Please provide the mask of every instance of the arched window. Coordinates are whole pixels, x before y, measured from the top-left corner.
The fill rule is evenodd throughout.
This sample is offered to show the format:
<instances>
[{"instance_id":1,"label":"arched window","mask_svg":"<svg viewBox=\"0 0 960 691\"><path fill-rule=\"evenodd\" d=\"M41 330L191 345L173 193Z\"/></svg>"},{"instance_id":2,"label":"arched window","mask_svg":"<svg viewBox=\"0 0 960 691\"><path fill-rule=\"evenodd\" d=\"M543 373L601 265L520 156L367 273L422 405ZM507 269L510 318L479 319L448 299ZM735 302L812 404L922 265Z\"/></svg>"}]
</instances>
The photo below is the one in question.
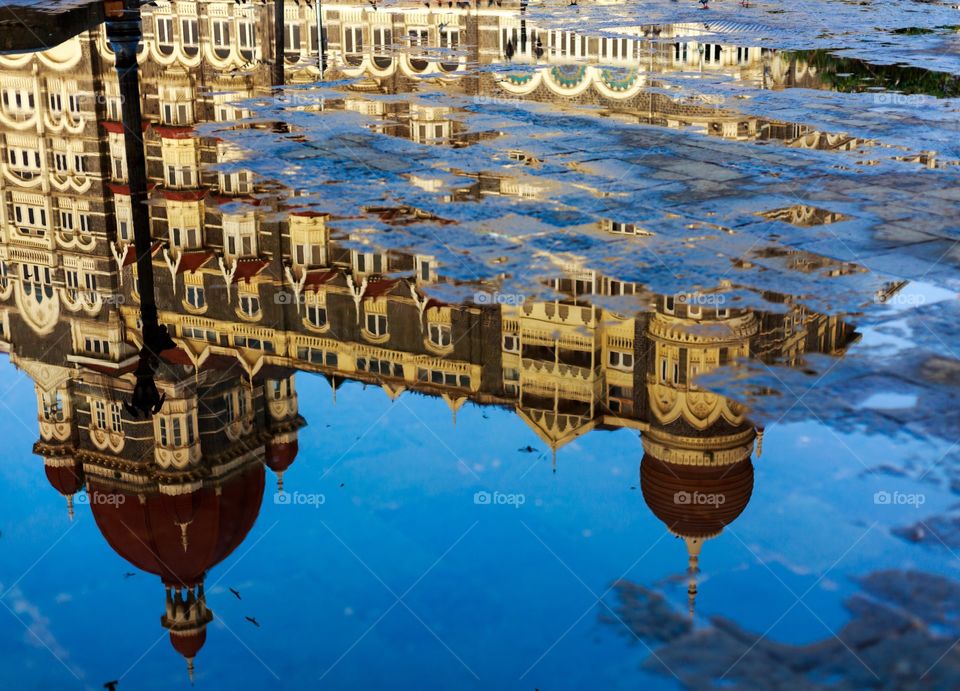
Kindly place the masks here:
<instances>
[{"instance_id":1,"label":"arched window","mask_svg":"<svg viewBox=\"0 0 960 691\"><path fill-rule=\"evenodd\" d=\"M164 55L169 55L173 53L174 48L173 21L172 17L157 15L155 18L155 33L158 50Z\"/></svg>"},{"instance_id":2,"label":"arched window","mask_svg":"<svg viewBox=\"0 0 960 691\"><path fill-rule=\"evenodd\" d=\"M199 310L206 307L204 288L200 286L188 285L186 288L186 302L192 307Z\"/></svg>"},{"instance_id":3,"label":"arched window","mask_svg":"<svg viewBox=\"0 0 960 691\"><path fill-rule=\"evenodd\" d=\"M389 332L387 315L383 314L368 314L366 316L365 326L368 333L373 336L378 338L386 336Z\"/></svg>"},{"instance_id":4,"label":"arched window","mask_svg":"<svg viewBox=\"0 0 960 691\"><path fill-rule=\"evenodd\" d=\"M260 301L258 296L246 294L247 295L241 294L239 297L239 305L241 313L248 318L255 318L259 316L261 311Z\"/></svg>"},{"instance_id":5,"label":"arched window","mask_svg":"<svg viewBox=\"0 0 960 691\"><path fill-rule=\"evenodd\" d=\"M53 297L54 293L50 268L45 266L40 266L26 263L21 265L22 286L25 294L32 296L37 303L41 303L45 299L49 299Z\"/></svg>"},{"instance_id":6,"label":"arched window","mask_svg":"<svg viewBox=\"0 0 960 691\"><path fill-rule=\"evenodd\" d=\"M187 17L181 20L181 41L185 55L192 57L197 55L199 51L199 40L198 23L196 18Z\"/></svg>"},{"instance_id":7,"label":"arched window","mask_svg":"<svg viewBox=\"0 0 960 691\"><path fill-rule=\"evenodd\" d=\"M309 323L316 328L324 328L327 324L327 312L326 307L321 305L308 303L306 306L306 316Z\"/></svg>"},{"instance_id":8,"label":"arched window","mask_svg":"<svg viewBox=\"0 0 960 691\"><path fill-rule=\"evenodd\" d=\"M211 20L211 31L213 38L213 45L216 56L222 59L230 55L230 27L229 20L219 18Z\"/></svg>"}]
</instances>

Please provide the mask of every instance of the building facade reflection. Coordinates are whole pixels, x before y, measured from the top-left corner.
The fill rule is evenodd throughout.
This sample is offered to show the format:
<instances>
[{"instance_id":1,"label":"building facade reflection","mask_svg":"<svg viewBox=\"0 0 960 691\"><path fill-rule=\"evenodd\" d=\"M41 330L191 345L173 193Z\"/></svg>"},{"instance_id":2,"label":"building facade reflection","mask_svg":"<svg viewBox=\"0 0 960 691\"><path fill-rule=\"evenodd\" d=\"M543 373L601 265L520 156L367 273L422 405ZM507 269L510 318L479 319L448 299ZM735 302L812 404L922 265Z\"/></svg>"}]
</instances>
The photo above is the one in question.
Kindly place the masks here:
<instances>
[{"instance_id":1,"label":"building facade reflection","mask_svg":"<svg viewBox=\"0 0 960 691\"><path fill-rule=\"evenodd\" d=\"M784 310L769 313L656 295L654 310L625 316L590 303L589 295L640 295L645 287L574 268L552 281L561 298L512 305L446 304L431 297L430 285L445 279L432 255L361 250L334 239L335 218L298 208L295 191L251 177L235 149L199 127L208 122L254 128L243 101L268 95L276 80L269 62L275 39L272 5L177 1L144 9L144 44L139 56L154 287L160 320L175 341L154 376L165 403L152 419L133 418L123 404L136 386L137 354L144 345L121 95L105 30L86 31L53 50L0 58L2 156L0 271L0 342L36 385L39 438L35 446L51 485L66 497L72 517L74 496L85 489L98 527L113 549L133 565L160 578L166 596L161 623L191 671L214 615L205 602L208 572L235 550L257 520L269 468L282 492L284 474L297 458L300 417L294 373L321 373L335 387L350 381L380 386L392 399L411 391L444 398L454 415L466 403L510 407L555 454L567 443L595 429L635 428L642 437L641 482L646 503L689 550L691 609L700 549L743 511L753 487L752 453L759 434L742 405L697 387L697 377L746 357L795 362L808 352L841 353L855 336L845 323L782 298ZM502 87L543 99L564 98L592 89L609 102L652 97L640 88L658 71L687 68L694 53L705 67L733 70L747 80L765 80L769 69L760 50L665 46L655 51L643 39L595 39L535 31L500 11L399 13L324 2L322 33L314 6L288 4L284 10L284 81L309 83L321 76L320 40L326 34L334 68L347 76L366 75L357 85L403 93L403 81L427 72L464 73L466 51L482 65L511 61L546 64ZM462 135L442 108L411 107L385 113L397 122L390 133L422 143L452 144ZM710 108L708 127L733 136L760 132L755 122L730 124ZM477 183L501 194L524 194L507 181L477 177ZM462 76L475 93L494 93L485 76ZM610 62L610 69L569 65L569 58ZM698 503L700 494L723 495L720 509ZM393 222L416 210L382 209L382 217ZM436 56L393 49L401 39ZM611 221L609 233L628 232Z\"/></svg>"}]
</instances>

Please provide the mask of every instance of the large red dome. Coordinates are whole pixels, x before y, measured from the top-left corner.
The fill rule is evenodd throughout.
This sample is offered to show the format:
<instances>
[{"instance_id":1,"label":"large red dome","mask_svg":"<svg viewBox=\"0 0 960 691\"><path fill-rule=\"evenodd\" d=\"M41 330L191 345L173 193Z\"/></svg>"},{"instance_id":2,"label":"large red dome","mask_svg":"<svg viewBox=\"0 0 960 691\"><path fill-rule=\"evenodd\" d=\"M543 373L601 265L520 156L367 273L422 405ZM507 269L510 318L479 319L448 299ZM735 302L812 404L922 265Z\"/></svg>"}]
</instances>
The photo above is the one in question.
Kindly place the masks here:
<instances>
[{"instance_id":1,"label":"large red dome","mask_svg":"<svg viewBox=\"0 0 960 691\"><path fill-rule=\"evenodd\" d=\"M257 518L263 498L265 473L263 465L256 463L217 487L207 486L188 494L170 495L155 492L145 495L117 490L106 491L92 487L91 508L101 533L116 552L139 569L158 575L166 583L177 586L191 586L201 582L206 571L223 560L241 544Z\"/></svg>"},{"instance_id":2,"label":"large red dome","mask_svg":"<svg viewBox=\"0 0 960 691\"><path fill-rule=\"evenodd\" d=\"M641 488L645 500L651 510L674 534L692 538L708 538L718 534L738 517L746 507L752 494L754 475L753 467L749 457L732 464L707 466L667 464L646 453L642 459L640 471ZM708 500L701 495L711 495Z\"/></svg>"}]
</instances>

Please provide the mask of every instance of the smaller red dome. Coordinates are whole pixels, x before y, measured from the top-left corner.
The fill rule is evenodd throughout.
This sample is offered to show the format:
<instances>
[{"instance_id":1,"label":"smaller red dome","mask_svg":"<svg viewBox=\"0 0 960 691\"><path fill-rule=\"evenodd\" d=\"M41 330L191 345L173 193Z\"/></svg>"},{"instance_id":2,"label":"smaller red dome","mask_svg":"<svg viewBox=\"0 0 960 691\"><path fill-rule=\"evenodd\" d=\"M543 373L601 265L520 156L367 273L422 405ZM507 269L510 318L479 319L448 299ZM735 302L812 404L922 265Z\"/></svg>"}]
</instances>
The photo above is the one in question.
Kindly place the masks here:
<instances>
[{"instance_id":1,"label":"smaller red dome","mask_svg":"<svg viewBox=\"0 0 960 691\"><path fill-rule=\"evenodd\" d=\"M68 457L50 458L45 460L45 473L50 484L65 497L75 494L83 488L83 477L82 464Z\"/></svg>"},{"instance_id":2,"label":"smaller red dome","mask_svg":"<svg viewBox=\"0 0 960 691\"><path fill-rule=\"evenodd\" d=\"M206 639L206 625L197 630L186 633L179 633L171 631L169 635L171 643L174 649L186 658L195 658L205 643Z\"/></svg>"},{"instance_id":3,"label":"smaller red dome","mask_svg":"<svg viewBox=\"0 0 960 691\"><path fill-rule=\"evenodd\" d=\"M287 442L268 442L265 447L266 457L266 465L275 472L281 472L289 468L294 462L298 453L298 443L297 438Z\"/></svg>"}]
</instances>

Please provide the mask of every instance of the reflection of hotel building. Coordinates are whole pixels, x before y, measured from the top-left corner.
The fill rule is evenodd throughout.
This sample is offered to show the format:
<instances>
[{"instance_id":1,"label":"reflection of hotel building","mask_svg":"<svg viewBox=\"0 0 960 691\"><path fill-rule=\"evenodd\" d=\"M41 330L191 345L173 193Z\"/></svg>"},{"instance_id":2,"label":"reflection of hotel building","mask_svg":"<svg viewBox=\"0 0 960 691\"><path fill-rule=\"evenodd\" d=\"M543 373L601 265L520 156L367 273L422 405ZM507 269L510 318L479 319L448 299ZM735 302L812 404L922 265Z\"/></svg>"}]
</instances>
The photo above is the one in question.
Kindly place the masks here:
<instances>
[{"instance_id":1,"label":"reflection of hotel building","mask_svg":"<svg viewBox=\"0 0 960 691\"><path fill-rule=\"evenodd\" d=\"M134 386L129 371L109 373L94 365L78 370L44 350L45 341L15 340L12 361L35 379L40 437L33 450L43 457L48 481L66 497L72 518L74 494L85 487L98 528L113 549L137 568L160 577L166 592L166 610L161 620L174 648L185 657L192 677L195 656L203 645L213 613L207 608L204 589L208 571L235 551L257 519L264 491L264 467L270 467L280 479L297 454L297 430L305 423L299 415L292 371L275 368L252 383L227 359L209 363L199 374L179 364L165 365L156 380L166 399L161 412L146 421L131 417L122 406Z\"/></svg>"},{"instance_id":2,"label":"reflection of hotel building","mask_svg":"<svg viewBox=\"0 0 960 691\"><path fill-rule=\"evenodd\" d=\"M723 97L650 92L651 87L667 88L660 75L697 72L723 75L759 89L791 87L821 88L814 68L778 52L717 39L718 35L733 34L737 27L723 23L656 25L625 27L617 37L540 28L525 18L517 1L491 7L424 7L421 2L402 9L372 8L366 0L323 3L322 16L326 31L329 65L344 77L357 79L355 90L407 93L423 80L454 80L467 96L601 107L614 117L663 127L692 127L706 135L743 140L777 140L790 147L839 150L855 149L868 142L842 134L826 133L806 125L747 115L723 105ZM468 63L505 66L504 71L467 69Z\"/></svg>"},{"instance_id":3,"label":"reflection of hotel building","mask_svg":"<svg viewBox=\"0 0 960 691\"><path fill-rule=\"evenodd\" d=\"M297 454L298 415L293 372L321 372L336 386L346 380L377 384L394 398L409 389L444 398L455 413L466 401L512 407L553 451L592 429L630 427L643 432L645 496L652 472L677 467L695 472L690 487L731 467L744 479L755 434L738 405L696 388L695 376L752 354L771 361L813 350L839 353L853 336L843 323L793 306L778 315L677 303L660 297L653 313L624 317L572 298L504 307L443 304L426 296L428 285L443 279L432 257L349 249L333 241L329 216L296 208L292 191L251 179L217 138L197 135L196 124L237 120L244 113L232 100L266 94L272 80L263 60L272 53L271 6L198 2L162 5L146 14L141 76L157 301L178 348L166 353L156 381L167 400L153 420L134 419L123 406L133 388L139 330L131 216L116 77L102 29L83 34L52 50L32 55L0 56L1 132L0 343L36 383L40 439L36 445L51 483L68 498L85 486L99 527L113 548L132 564L161 578L167 592L163 625L191 666L211 619L203 588L209 570L235 550L256 519L264 489L264 465L281 475ZM460 39L436 37L437 18L326 6L333 54L343 45L389 45L401 35L391 22L427 22L427 41L458 49L472 40L466 25L447 23L445 33L459 27ZM317 76L317 35L311 8L287 7L287 82ZM410 107L390 111L398 135L427 143L461 136L438 109ZM588 271L570 272L554 281L562 295L630 294L644 290ZM697 541L716 533L716 526L695 534L662 512L650 494L648 502L676 533ZM476 182L504 195L522 193L497 177ZM412 209L382 209L384 222L402 222Z\"/></svg>"}]
</instances>

